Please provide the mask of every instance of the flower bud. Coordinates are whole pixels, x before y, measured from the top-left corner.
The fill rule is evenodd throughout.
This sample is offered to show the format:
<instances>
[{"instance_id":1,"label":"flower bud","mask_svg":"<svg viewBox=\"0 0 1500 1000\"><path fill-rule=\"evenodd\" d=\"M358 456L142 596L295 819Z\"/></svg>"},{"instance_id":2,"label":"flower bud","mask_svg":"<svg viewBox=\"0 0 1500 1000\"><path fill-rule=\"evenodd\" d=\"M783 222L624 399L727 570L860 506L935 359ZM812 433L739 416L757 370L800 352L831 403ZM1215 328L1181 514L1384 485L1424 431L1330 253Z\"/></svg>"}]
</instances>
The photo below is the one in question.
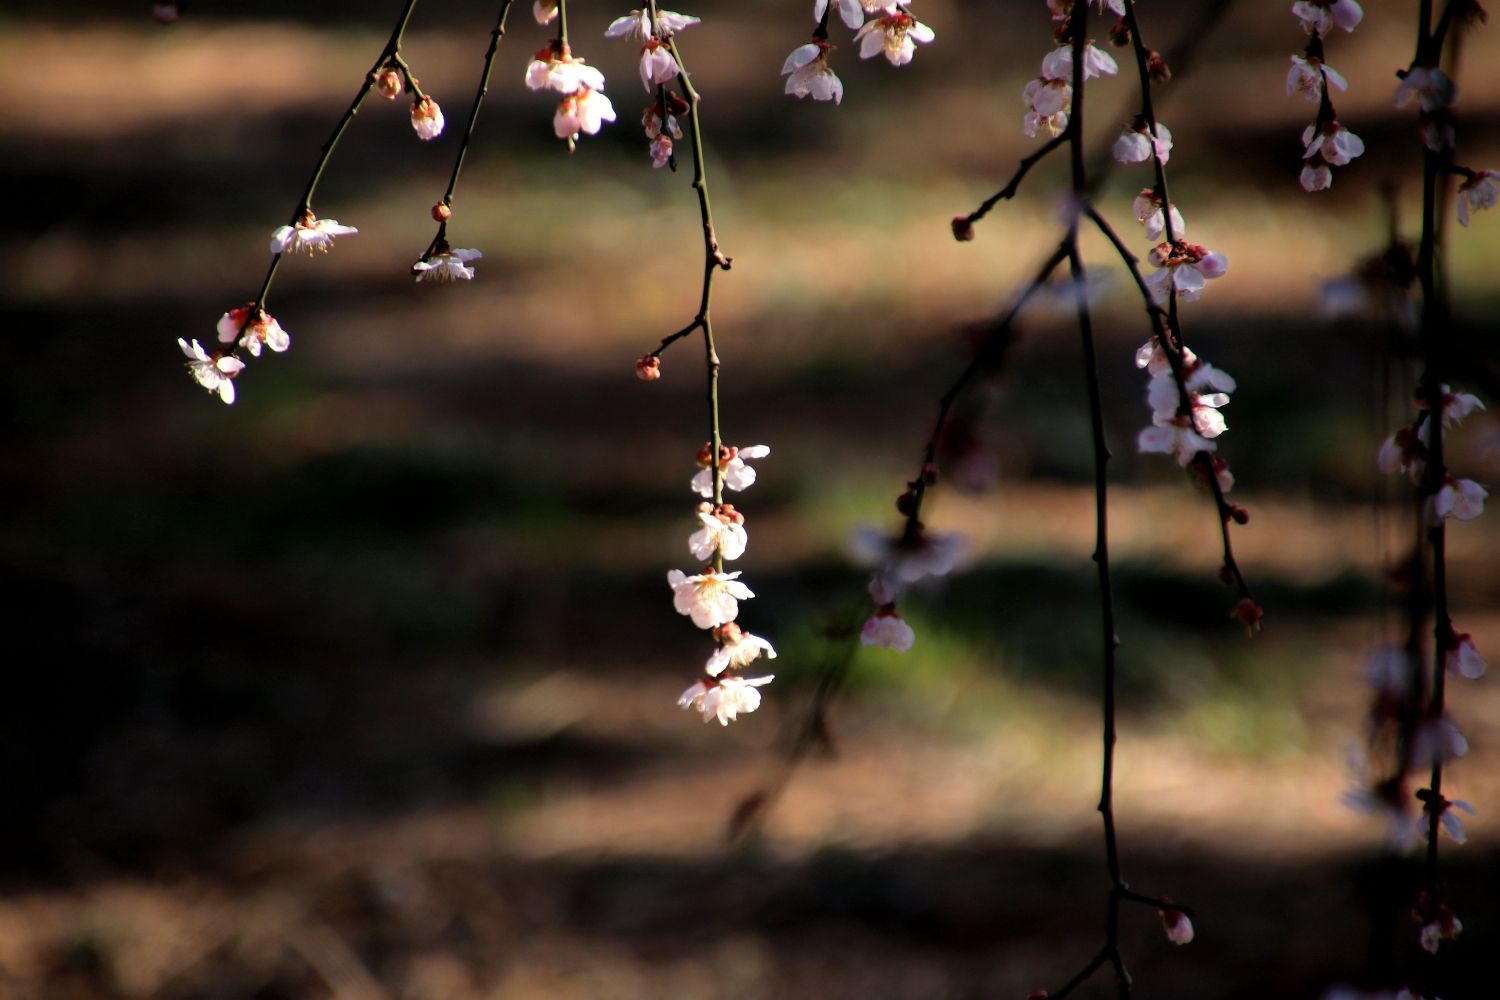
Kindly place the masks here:
<instances>
[{"instance_id":1,"label":"flower bud","mask_svg":"<svg viewBox=\"0 0 1500 1000\"><path fill-rule=\"evenodd\" d=\"M424 141L429 141L439 136L443 131L445 119L438 103L429 96L423 96L419 101L414 101L411 108L411 123L419 138Z\"/></svg>"},{"instance_id":2,"label":"flower bud","mask_svg":"<svg viewBox=\"0 0 1500 1000\"><path fill-rule=\"evenodd\" d=\"M661 378L661 371L660 358L654 355L648 354L638 359L635 363L636 377L643 381L653 381Z\"/></svg>"},{"instance_id":3,"label":"flower bud","mask_svg":"<svg viewBox=\"0 0 1500 1000\"><path fill-rule=\"evenodd\" d=\"M386 68L378 75L376 83L376 89L380 96L388 100L393 100L401 93L403 88L401 78L398 72L391 68Z\"/></svg>"},{"instance_id":4,"label":"flower bud","mask_svg":"<svg viewBox=\"0 0 1500 1000\"><path fill-rule=\"evenodd\" d=\"M450 206L444 202L440 202L433 205L431 212L432 218L436 221L441 223L449 221L452 216L452 211Z\"/></svg>"},{"instance_id":5,"label":"flower bud","mask_svg":"<svg viewBox=\"0 0 1500 1000\"><path fill-rule=\"evenodd\" d=\"M1260 630L1263 617L1263 609L1253 600L1249 597L1240 599L1231 615L1246 627L1247 633L1251 635Z\"/></svg>"},{"instance_id":6,"label":"flower bud","mask_svg":"<svg viewBox=\"0 0 1500 1000\"><path fill-rule=\"evenodd\" d=\"M1153 84L1164 84L1170 81L1172 74L1170 69L1159 52L1153 50L1147 53L1147 67L1149 78Z\"/></svg>"},{"instance_id":7,"label":"flower bud","mask_svg":"<svg viewBox=\"0 0 1500 1000\"><path fill-rule=\"evenodd\" d=\"M965 242L972 241L975 236L974 228L971 220L965 216L956 216L951 221L951 226L954 237L957 241Z\"/></svg>"},{"instance_id":8,"label":"flower bud","mask_svg":"<svg viewBox=\"0 0 1500 1000\"><path fill-rule=\"evenodd\" d=\"M1122 17L1112 25L1109 32L1110 43L1116 47L1123 48L1131 44L1131 32L1126 20Z\"/></svg>"}]
</instances>

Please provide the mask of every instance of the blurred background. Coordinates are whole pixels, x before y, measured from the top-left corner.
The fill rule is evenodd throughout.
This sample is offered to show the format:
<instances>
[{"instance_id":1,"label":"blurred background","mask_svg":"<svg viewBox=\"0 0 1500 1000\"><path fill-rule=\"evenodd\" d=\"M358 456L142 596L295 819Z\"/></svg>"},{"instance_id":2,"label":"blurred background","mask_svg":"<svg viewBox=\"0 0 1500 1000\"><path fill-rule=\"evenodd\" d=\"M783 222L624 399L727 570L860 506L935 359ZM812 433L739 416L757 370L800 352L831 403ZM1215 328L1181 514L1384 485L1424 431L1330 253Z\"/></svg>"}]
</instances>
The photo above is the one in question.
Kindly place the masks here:
<instances>
[{"instance_id":1,"label":"blurred background","mask_svg":"<svg viewBox=\"0 0 1500 1000\"><path fill-rule=\"evenodd\" d=\"M1098 660L1088 429L1075 327L1047 303L1028 311L1006 356L968 395L927 524L970 538L966 569L902 605L919 636L910 654L857 649L830 718L835 754L810 758L740 844L726 840L730 814L774 773L825 668L844 660L867 601L846 540L857 523L890 525L944 389L983 330L1055 243L1064 162L1048 161L962 245L948 224L1003 184L1026 151L1020 94L1051 42L1043 4L918 2L937 39L903 69L865 61L835 23L841 108L783 97L780 63L812 28L807 4L702 3L681 48L701 92L718 233L734 264L715 295L726 440L772 446L749 493L746 625L779 647L764 707L724 731L674 707L709 651L705 637L672 610L663 574L690 565L693 455L703 441L702 372L693 343L668 351L659 383L638 383L631 362L693 316L703 253L689 172L652 171L636 118L645 105L630 46L601 37L618 10L578 5L570 19L575 51L604 69L620 120L569 155L551 134L552 101L522 86L523 66L546 40L523 4L514 11L448 229L454 245L483 250L474 282L434 288L411 281L466 116L496 4L467 0L418 6L403 52L449 120L439 141L416 141L404 105L370 100L333 156L314 207L360 230L325 257L287 261L269 299L294 348L250 363L228 408L191 383L175 338L211 340L219 314L255 296L271 231L289 216L323 139L381 47L400 4L191 3L175 26L153 24L148 4L18 2L0 14L0 55L19 86L0 114L9 203L3 218L3 582L9 688L0 722L7 806L0 828L0 997L101 998L989 998L1058 985L1099 947L1106 879L1098 840ZM1329 39L1328 59L1351 83L1336 105L1369 150L1318 197L1299 190L1300 134L1315 106L1284 95L1285 69L1306 38L1290 13L1242 2L1202 40L1157 105L1176 137L1169 174L1192 239L1228 256L1230 273L1182 312L1189 343L1239 380L1221 446L1253 519L1234 539L1267 621L1252 641L1229 618L1211 502L1168 460L1133 453L1149 414L1132 354L1149 332L1120 266L1091 241L1111 464L1123 698L1116 804L1127 880L1197 907L1197 941L1176 949L1148 910L1127 911L1123 948L1144 997L1319 997L1330 984L1397 987L1415 965L1417 858L1387 852L1380 822L1341 805L1362 740L1368 656L1405 627L1388 579L1412 537L1404 489L1374 471L1378 441L1407 418L1410 359L1384 320L1324 316L1322 288L1385 246L1390 188L1403 232L1415 237L1415 116L1391 108L1395 70L1409 62L1415 4L1370 0L1358 32ZM1444 790L1477 805L1467 847L1444 850L1445 879L1466 930L1443 948L1448 999L1495 995L1475 981L1499 942L1500 695L1492 678L1450 686L1452 713L1472 744ZM1449 236L1448 263L1470 389L1493 401L1500 218L1481 216ZM1455 619L1500 659L1500 537L1492 515L1451 529ZM1457 122L1463 163L1500 166L1495 28L1469 39ZM1497 427L1482 416L1452 436L1458 473L1496 484ZM1133 81L1090 86L1091 132L1105 149L1130 111ZM1098 202L1142 255L1129 204L1148 172L1118 168ZM1167 51L1204 4L1142 4L1148 42ZM1112 996L1104 978L1076 995Z\"/></svg>"}]
</instances>

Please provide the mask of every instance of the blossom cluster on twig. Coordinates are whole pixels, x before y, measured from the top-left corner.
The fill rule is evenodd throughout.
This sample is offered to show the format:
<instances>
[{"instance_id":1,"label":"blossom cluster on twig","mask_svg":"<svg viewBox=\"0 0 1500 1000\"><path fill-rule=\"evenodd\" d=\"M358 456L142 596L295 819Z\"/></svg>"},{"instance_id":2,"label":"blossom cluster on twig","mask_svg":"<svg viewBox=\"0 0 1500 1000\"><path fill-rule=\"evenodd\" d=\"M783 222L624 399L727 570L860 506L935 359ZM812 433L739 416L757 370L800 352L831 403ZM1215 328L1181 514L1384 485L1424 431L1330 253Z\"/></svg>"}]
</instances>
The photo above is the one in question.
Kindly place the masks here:
<instances>
[{"instance_id":1,"label":"blossom cluster on twig","mask_svg":"<svg viewBox=\"0 0 1500 1000\"><path fill-rule=\"evenodd\" d=\"M935 31L909 13L910 3L899 0L815 0L813 15L816 26L810 41L793 50L785 60L781 72L786 77L785 94L841 103L844 91L843 84L828 63L829 54L837 47L828 41L829 18L836 5L842 23L855 32L852 40L859 45L860 59L870 59L882 54L892 66L904 66L912 60L917 43L927 44L935 40Z\"/></svg>"}]
</instances>

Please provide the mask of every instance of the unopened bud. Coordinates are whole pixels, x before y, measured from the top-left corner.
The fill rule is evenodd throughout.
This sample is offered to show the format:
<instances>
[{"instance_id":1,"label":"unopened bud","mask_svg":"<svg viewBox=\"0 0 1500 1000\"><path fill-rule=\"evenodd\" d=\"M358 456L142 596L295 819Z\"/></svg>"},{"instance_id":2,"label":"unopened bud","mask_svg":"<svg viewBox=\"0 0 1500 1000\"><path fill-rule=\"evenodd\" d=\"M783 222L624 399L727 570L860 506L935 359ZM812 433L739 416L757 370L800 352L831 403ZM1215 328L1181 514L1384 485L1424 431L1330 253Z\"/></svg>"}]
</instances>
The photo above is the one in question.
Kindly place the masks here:
<instances>
[{"instance_id":1,"label":"unopened bud","mask_svg":"<svg viewBox=\"0 0 1500 1000\"><path fill-rule=\"evenodd\" d=\"M1131 42L1131 33L1128 23L1124 18L1120 18L1110 28L1109 34L1111 45L1122 48L1128 46Z\"/></svg>"},{"instance_id":2,"label":"unopened bud","mask_svg":"<svg viewBox=\"0 0 1500 1000\"><path fill-rule=\"evenodd\" d=\"M909 517L914 516L918 508L918 500L915 490L909 490L898 496L896 503L896 508L898 512L904 516Z\"/></svg>"},{"instance_id":3,"label":"unopened bud","mask_svg":"<svg viewBox=\"0 0 1500 1000\"><path fill-rule=\"evenodd\" d=\"M1250 518L1248 510L1242 506L1234 505L1230 505L1230 517L1238 524L1243 526L1247 524Z\"/></svg>"},{"instance_id":4,"label":"unopened bud","mask_svg":"<svg viewBox=\"0 0 1500 1000\"><path fill-rule=\"evenodd\" d=\"M675 92L668 92L666 95L666 102L669 115L680 116L687 113L691 108L685 99Z\"/></svg>"},{"instance_id":5,"label":"unopened bud","mask_svg":"<svg viewBox=\"0 0 1500 1000\"><path fill-rule=\"evenodd\" d=\"M638 359L635 363L636 377L643 381L653 381L661 378L661 371L660 358L654 355L648 354Z\"/></svg>"},{"instance_id":6,"label":"unopened bud","mask_svg":"<svg viewBox=\"0 0 1500 1000\"><path fill-rule=\"evenodd\" d=\"M440 202L433 205L431 212L432 218L436 221L441 223L449 221L453 214L450 206L444 202Z\"/></svg>"},{"instance_id":7,"label":"unopened bud","mask_svg":"<svg viewBox=\"0 0 1500 1000\"><path fill-rule=\"evenodd\" d=\"M380 73L376 82L376 89L380 96L389 100L394 100L403 90L402 80L398 72L388 67Z\"/></svg>"},{"instance_id":8,"label":"unopened bud","mask_svg":"<svg viewBox=\"0 0 1500 1000\"><path fill-rule=\"evenodd\" d=\"M975 236L973 224L968 216L956 216L951 221L951 226L954 237L957 241L965 242L972 241Z\"/></svg>"}]
</instances>

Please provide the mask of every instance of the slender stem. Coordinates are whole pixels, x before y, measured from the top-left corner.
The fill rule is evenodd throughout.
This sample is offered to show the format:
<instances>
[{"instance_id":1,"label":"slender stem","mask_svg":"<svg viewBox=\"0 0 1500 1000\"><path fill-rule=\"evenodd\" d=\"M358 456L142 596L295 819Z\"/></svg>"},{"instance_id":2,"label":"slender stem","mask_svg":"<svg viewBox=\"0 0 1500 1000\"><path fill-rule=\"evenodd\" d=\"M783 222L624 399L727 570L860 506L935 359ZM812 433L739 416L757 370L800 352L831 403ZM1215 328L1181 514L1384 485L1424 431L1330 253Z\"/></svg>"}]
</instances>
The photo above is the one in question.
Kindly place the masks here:
<instances>
[{"instance_id":1,"label":"slender stem","mask_svg":"<svg viewBox=\"0 0 1500 1000\"><path fill-rule=\"evenodd\" d=\"M965 224L970 225L982 219L1001 201L1013 198L1018 191L1020 184L1032 168L1049 154L1068 141L1068 133L1064 131L1051 139L1032 153L1021 160L1016 171L1007 184L993 195L986 199L972 212L964 218Z\"/></svg>"},{"instance_id":2,"label":"slender stem","mask_svg":"<svg viewBox=\"0 0 1500 1000\"><path fill-rule=\"evenodd\" d=\"M560 54L565 54L569 51L568 44L568 38L566 0L558 0L557 4L558 14L558 28L557 49Z\"/></svg>"},{"instance_id":3,"label":"slender stem","mask_svg":"<svg viewBox=\"0 0 1500 1000\"><path fill-rule=\"evenodd\" d=\"M475 131L481 106L487 94L488 86L498 46L505 34L505 24L514 0L503 0L494 27L491 32L489 45L483 59L483 67L466 126L457 151L447 187L440 201L441 205L451 207L454 195L469 146ZM446 241L447 219L440 221L437 232L422 258L426 259L443 248Z\"/></svg>"},{"instance_id":4,"label":"slender stem","mask_svg":"<svg viewBox=\"0 0 1500 1000\"><path fill-rule=\"evenodd\" d=\"M312 199L325 168L344 132L375 85L381 70L399 51L403 35L418 0L406 0L403 9L385 45L367 73L361 86L322 146L320 153L288 224L294 226L309 213ZM247 318L240 331L242 337L246 325L264 309L271 286L284 253L275 253L253 304L247 312ZM227 353L231 356L238 355L238 337Z\"/></svg>"},{"instance_id":5,"label":"slender stem","mask_svg":"<svg viewBox=\"0 0 1500 1000\"><path fill-rule=\"evenodd\" d=\"M1161 200L1163 216L1163 237L1168 244L1174 242L1180 234L1174 232L1169 194L1164 164L1156 152L1156 140L1158 127L1152 99L1152 89L1149 65L1149 53L1142 39L1136 15L1135 0L1125 0L1125 19L1130 32L1137 64L1141 102L1141 116L1147 125L1147 138L1150 145L1155 175L1155 194Z\"/></svg>"}]
</instances>

